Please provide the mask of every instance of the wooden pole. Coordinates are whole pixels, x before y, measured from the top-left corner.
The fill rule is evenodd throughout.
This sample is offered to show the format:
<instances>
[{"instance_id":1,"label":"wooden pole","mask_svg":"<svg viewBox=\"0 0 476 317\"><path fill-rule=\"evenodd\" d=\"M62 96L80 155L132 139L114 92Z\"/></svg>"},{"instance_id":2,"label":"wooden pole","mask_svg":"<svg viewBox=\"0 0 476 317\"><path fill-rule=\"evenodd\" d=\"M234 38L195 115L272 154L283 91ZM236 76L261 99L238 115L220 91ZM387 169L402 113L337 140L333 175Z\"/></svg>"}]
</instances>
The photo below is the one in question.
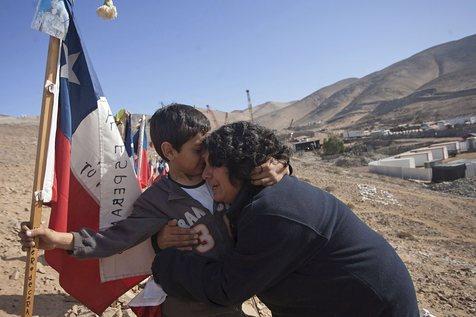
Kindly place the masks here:
<instances>
[{"instance_id":1,"label":"wooden pole","mask_svg":"<svg viewBox=\"0 0 476 317\"><path fill-rule=\"evenodd\" d=\"M43 93L42 104L38 137L36 161L31 205L30 222L30 228L37 228L41 225L42 200L37 194L42 190L46 165L46 161L51 123L54 100L54 87L48 86L47 83L56 83L60 46L60 40L54 37L50 37L45 76L45 85ZM35 247L30 248L27 253L24 283L23 304L22 317L31 317L33 312L34 297L36 277L36 269L39 250L38 249L38 237L35 240Z\"/></svg>"}]
</instances>

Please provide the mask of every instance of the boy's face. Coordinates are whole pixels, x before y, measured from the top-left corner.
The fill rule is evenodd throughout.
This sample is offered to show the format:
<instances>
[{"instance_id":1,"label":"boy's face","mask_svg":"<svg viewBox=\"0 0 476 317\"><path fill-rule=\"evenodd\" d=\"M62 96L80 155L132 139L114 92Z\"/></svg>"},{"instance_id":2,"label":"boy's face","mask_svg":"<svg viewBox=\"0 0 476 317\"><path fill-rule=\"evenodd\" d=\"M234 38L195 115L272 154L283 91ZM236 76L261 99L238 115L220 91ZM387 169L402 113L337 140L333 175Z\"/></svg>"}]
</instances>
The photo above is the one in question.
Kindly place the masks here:
<instances>
[{"instance_id":1,"label":"boy's face","mask_svg":"<svg viewBox=\"0 0 476 317\"><path fill-rule=\"evenodd\" d=\"M205 134L199 133L195 136L182 145L181 149L176 154L172 162L175 168L179 170L183 173L189 176L194 176L201 175L205 166L205 163L203 157L203 147L202 143L205 137Z\"/></svg>"}]
</instances>

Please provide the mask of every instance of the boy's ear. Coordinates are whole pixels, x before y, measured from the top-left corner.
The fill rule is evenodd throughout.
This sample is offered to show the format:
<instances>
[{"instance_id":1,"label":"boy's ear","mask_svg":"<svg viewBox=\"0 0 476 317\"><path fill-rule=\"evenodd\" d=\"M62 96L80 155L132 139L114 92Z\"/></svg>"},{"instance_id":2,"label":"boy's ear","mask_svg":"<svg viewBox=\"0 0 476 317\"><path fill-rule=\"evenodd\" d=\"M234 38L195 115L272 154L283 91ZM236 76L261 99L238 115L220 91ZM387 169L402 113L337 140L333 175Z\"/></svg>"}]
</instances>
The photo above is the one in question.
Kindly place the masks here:
<instances>
[{"instance_id":1,"label":"boy's ear","mask_svg":"<svg viewBox=\"0 0 476 317\"><path fill-rule=\"evenodd\" d=\"M165 157L170 161L171 161L174 159L177 152L174 148L171 143L167 142L163 142L161 145L161 150Z\"/></svg>"}]
</instances>

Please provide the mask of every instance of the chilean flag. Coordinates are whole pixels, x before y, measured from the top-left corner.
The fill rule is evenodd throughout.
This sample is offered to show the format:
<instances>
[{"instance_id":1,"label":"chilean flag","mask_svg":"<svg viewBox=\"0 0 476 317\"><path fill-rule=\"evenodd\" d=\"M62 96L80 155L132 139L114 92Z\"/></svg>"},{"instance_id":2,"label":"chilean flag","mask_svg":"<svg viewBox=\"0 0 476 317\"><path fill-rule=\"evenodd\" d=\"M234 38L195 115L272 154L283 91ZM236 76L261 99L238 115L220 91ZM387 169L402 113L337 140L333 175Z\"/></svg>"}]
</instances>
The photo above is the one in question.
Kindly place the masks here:
<instances>
[{"instance_id":1,"label":"chilean flag","mask_svg":"<svg viewBox=\"0 0 476 317\"><path fill-rule=\"evenodd\" d=\"M150 169L147 152L148 147L148 143L147 136L145 132L145 116L143 116L141 124L139 130L135 134L133 138L135 147L134 148L136 160L136 169L137 177L142 188L150 187Z\"/></svg>"},{"instance_id":2,"label":"chilean flag","mask_svg":"<svg viewBox=\"0 0 476 317\"><path fill-rule=\"evenodd\" d=\"M132 118L131 114L127 114L125 121L125 133L124 138L125 148L128 154L128 155L131 159L133 162L134 145L132 131Z\"/></svg>"},{"instance_id":3,"label":"chilean flag","mask_svg":"<svg viewBox=\"0 0 476 317\"><path fill-rule=\"evenodd\" d=\"M56 123L51 129L47 168L45 178L44 201L49 202L52 208L49 225L52 229L63 232L77 231L84 227L96 230L104 229L125 218L130 214L133 203L141 192L132 164L124 145L107 101L100 86L74 22L69 1L65 1L70 18L68 32L61 46L58 81L59 91L55 96L57 101L53 114L57 116ZM99 315L117 298L150 274L150 267L154 254L149 241L145 242L118 255L102 259L78 260L62 250L46 251L46 260L60 275L60 285L70 294Z\"/></svg>"}]
</instances>

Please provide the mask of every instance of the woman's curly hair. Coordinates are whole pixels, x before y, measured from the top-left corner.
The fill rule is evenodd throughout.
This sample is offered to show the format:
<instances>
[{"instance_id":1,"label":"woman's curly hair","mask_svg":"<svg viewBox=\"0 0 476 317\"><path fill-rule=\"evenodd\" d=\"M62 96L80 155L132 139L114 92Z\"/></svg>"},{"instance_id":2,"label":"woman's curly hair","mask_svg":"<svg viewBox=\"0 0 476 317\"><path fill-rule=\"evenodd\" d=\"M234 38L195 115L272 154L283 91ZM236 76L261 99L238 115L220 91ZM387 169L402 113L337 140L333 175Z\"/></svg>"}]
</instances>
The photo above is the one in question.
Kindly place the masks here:
<instances>
[{"instance_id":1,"label":"woman's curly hair","mask_svg":"<svg viewBox=\"0 0 476 317\"><path fill-rule=\"evenodd\" d=\"M250 180L250 175L254 168L260 165L272 157L280 161L289 162L291 155L291 150L279 140L272 131L262 126L252 123L244 121L239 121L221 127L209 135L204 142L205 148L209 153L208 160L210 165L214 167L219 167L223 166L228 168L230 181L234 184L237 180L246 182Z\"/></svg>"}]
</instances>

